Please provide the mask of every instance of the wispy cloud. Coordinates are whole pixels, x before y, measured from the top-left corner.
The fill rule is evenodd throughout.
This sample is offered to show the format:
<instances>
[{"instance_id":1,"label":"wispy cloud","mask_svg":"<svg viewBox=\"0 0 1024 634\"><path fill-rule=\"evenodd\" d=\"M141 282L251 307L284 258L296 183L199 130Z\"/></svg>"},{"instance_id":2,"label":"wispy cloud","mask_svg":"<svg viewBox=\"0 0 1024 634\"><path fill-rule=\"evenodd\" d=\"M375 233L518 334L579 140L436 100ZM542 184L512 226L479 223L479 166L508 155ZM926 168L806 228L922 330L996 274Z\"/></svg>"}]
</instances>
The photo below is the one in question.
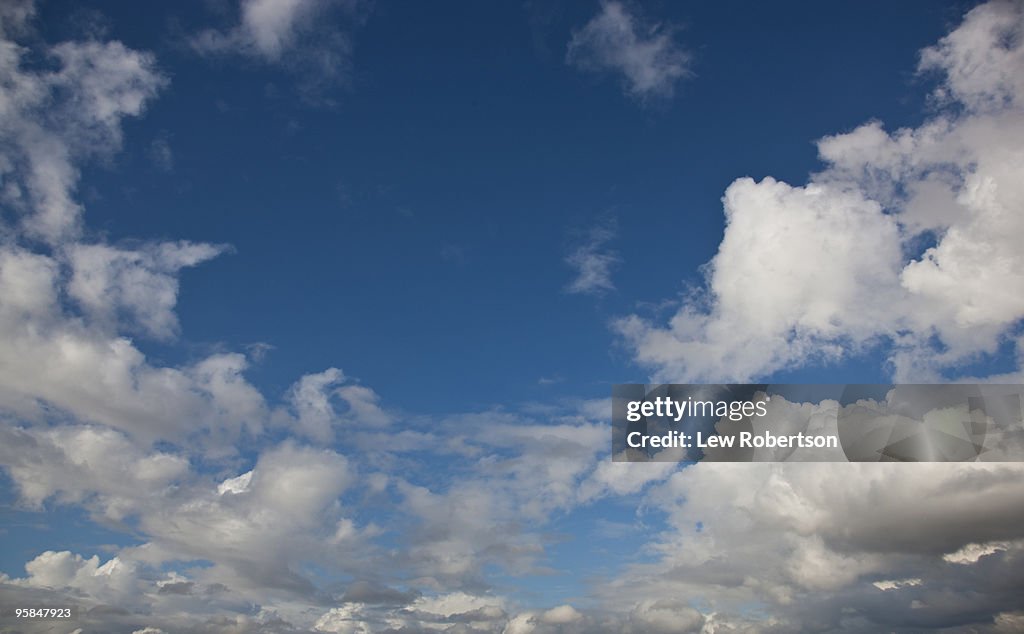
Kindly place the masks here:
<instances>
[{"instance_id":1,"label":"wispy cloud","mask_svg":"<svg viewBox=\"0 0 1024 634\"><path fill-rule=\"evenodd\" d=\"M617 236L617 221L612 217L606 217L588 231L583 241L574 247L565 258L565 262L575 271L575 276L565 289L568 293L600 295L615 289L612 279L612 269L621 260L616 252L608 248L608 244Z\"/></svg>"},{"instance_id":2,"label":"wispy cloud","mask_svg":"<svg viewBox=\"0 0 1024 634\"><path fill-rule=\"evenodd\" d=\"M193 38L192 43L197 50L204 53L232 53L259 57L267 61L279 61L288 49L296 43L297 35L309 27L316 11L321 9L327 4L325 0L241 0L239 7L240 17L239 24L227 30L207 29L202 31Z\"/></svg>"},{"instance_id":3,"label":"wispy cloud","mask_svg":"<svg viewBox=\"0 0 1024 634\"><path fill-rule=\"evenodd\" d=\"M191 37L189 43L194 50L203 55L237 55L283 67L293 72L299 79L302 93L313 100L322 100L323 89L347 81L352 51L352 30L362 18L364 3L357 0L239 0L237 25L223 29L207 28Z\"/></svg>"},{"instance_id":4,"label":"wispy cloud","mask_svg":"<svg viewBox=\"0 0 1024 634\"><path fill-rule=\"evenodd\" d=\"M672 98L677 82L691 75L689 54L675 41L673 29L658 23L650 23L631 12L627 6L615 0L602 1L601 11L582 28L573 32L566 56L567 63L584 71L612 73L621 76L625 93L641 102L646 102L654 98Z\"/></svg>"},{"instance_id":5,"label":"wispy cloud","mask_svg":"<svg viewBox=\"0 0 1024 634\"><path fill-rule=\"evenodd\" d=\"M173 171L174 165L174 154L169 142L168 134L159 134L151 143L148 150L148 155L150 160L157 169L163 172L169 172Z\"/></svg>"}]
</instances>

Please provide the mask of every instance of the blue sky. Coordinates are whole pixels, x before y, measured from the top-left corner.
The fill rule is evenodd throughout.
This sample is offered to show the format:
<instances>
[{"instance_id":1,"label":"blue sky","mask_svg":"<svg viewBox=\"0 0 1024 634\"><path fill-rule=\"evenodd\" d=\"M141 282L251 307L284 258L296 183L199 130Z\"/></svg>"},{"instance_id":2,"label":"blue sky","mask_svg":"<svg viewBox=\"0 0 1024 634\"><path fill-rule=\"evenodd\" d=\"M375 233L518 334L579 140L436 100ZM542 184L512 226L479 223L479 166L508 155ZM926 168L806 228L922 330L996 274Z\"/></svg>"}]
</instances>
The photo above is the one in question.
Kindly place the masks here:
<instances>
[{"instance_id":1,"label":"blue sky","mask_svg":"<svg viewBox=\"0 0 1024 634\"><path fill-rule=\"evenodd\" d=\"M607 439L611 385L638 382L886 383L970 379L1020 383L1024 356L1023 239L1024 53L1021 5L1005 2L740 3L427 3L345 0L226 0L163 4L18 0L0 14L0 340L0 584L12 596L125 608L122 616L92 616L66 630L126 632L606 631L916 631L924 622L1010 632L1022 622L1019 512L1024 503L1015 464L976 472L984 494L944 492L965 470L942 465L898 477L887 465L762 465L746 470L611 463ZM981 566L1005 572L977 604L939 610L939 597L974 583ZM951 526L919 544L899 541L888 558L877 536L920 533L922 517ZM957 501L979 514L971 528L957 522ZM794 415L814 418L828 405L794 404ZM876 509L891 523L868 521Z\"/></svg>"},{"instance_id":2,"label":"blue sky","mask_svg":"<svg viewBox=\"0 0 1024 634\"><path fill-rule=\"evenodd\" d=\"M438 413L471 406L505 404L557 395L604 396L610 383L646 378L615 345L607 323L643 303L660 303L700 280L698 267L714 255L723 229L720 197L732 179L746 175L800 182L820 166L813 140L877 117L892 128L920 123L929 83L913 75L918 50L939 37L957 11L929 2L828 9L842 14L808 16L800 3L736 11L736 7L661 7L656 19L679 25L677 37L692 57L692 77L678 83L675 98L643 106L623 95L616 77L581 74L564 62L564 41L595 9L586 3L548 8L454 6L446 11L406 5L375 7L355 36L350 79L326 89L338 105L321 109L295 98L295 79L286 71L252 62L210 61L181 50L167 23L198 30L218 17L202 10L140 16L128 7L100 7L114 38L153 51L172 83L141 119L129 121L125 150L86 181L99 200L90 206L90 224L114 240L161 237L231 244L236 251L186 275L178 309L185 339L197 346L262 342L275 346L266 364L253 368L253 378L280 392L307 369L339 365L408 409ZM616 290L596 300L563 293L572 273L562 262L573 241L604 217L617 218L619 231L610 246L623 257L613 274ZM152 144L162 138L173 152L173 171L163 171L147 160ZM41 6L40 23L58 34L69 7L50 3ZM859 380L877 380L875 360L857 369ZM564 383L541 390L539 378L562 377ZM802 28L810 19L844 28Z\"/></svg>"}]
</instances>

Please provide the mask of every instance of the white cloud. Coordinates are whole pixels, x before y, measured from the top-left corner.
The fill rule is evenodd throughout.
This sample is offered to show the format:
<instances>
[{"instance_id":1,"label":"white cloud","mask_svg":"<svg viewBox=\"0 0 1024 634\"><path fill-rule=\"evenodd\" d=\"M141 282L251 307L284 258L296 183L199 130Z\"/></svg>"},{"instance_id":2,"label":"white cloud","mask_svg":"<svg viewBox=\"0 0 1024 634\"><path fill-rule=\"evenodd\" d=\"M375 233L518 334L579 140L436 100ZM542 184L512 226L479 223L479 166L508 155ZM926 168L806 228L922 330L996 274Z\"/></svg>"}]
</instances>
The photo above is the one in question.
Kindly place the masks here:
<instances>
[{"instance_id":1,"label":"white cloud","mask_svg":"<svg viewBox=\"0 0 1024 634\"><path fill-rule=\"evenodd\" d=\"M357 573L365 568L364 559L375 555L363 528L355 524L340 503L340 498L356 481L356 472L348 458L333 451L299 446L289 441L262 451L252 471L216 484L193 472L174 495L151 501L144 499L139 502L144 508L138 515L138 527L149 541L138 547L123 549L120 556L156 567L168 562L206 560L213 566L191 572L191 580L206 587L230 587L233 598L266 605L282 599L311 598L318 590L307 569L313 565Z\"/></svg>"},{"instance_id":2,"label":"white cloud","mask_svg":"<svg viewBox=\"0 0 1024 634\"><path fill-rule=\"evenodd\" d=\"M634 346L638 360L658 367L662 375L688 380L743 380L758 372L768 372L818 356L838 356L842 349L836 342L848 338L861 343L876 335L879 322L892 304L900 256L897 222L880 212L879 205L855 192L842 192L815 185L797 189L769 178L759 183L747 178L732 183L724 197L728 229L712 266L709 284L716 301L710 314L687 304L672 319L668 329L654 328L634 315L617 325ZM870 248L862 242L870 239Z\"/></svg>"},{"instance_id":3,"label":"white cloud","mask_svg":"<svg viewBox=\"0 0 1024 634\"><path fill-rule=\"evenodd\" d=\"M606 245L616 237L616 224L613 219L605 219L589 230L582 243L578 244L565 258L565 262L575 271L575 276L565 289L570 293L600 295L615 289L612 279L612 269L619 261L619 256Z\"/></svg>"},{"instance_id":4,"label":"white cloud","mask_svg":"<svg viewBox=\"0 0 1024 634\"><path fill-rule=\"evenodd\" d=\"M555 625L559 625L573 623L581 620L584 616L571 605L565 604L547 610L541 614L539 620L544 623Z\"/></svg>"},{"instance_id":5,"label":"white cloud","mask_svg":"<svg viewBox=\"0 0 1024 634\"><path fill-rule=\"evenodd\" d=\"M24 565L28 577L16 582L20 585L60 590L68 589L78 593L83 593L100 600L113 603L133 597L139 593L141 583L134 565L114 557L102 564L96 555L87 559L67 551L45 551Z\"/></svg>"},{"instance_id":6,"label":"white cloud","mask_svg":"<svg viewBox=\"0 0 1024 634\"><path fill-rule=\"evenodd\" d=\"M329 389L344 381L344 375L338 368L331 368L320 373L303 376L290 390L290 400L296 415L296 431L309 438L322 442L328 442L334 438L334 426L339 419L331 402L331 393Z\"/></svg>"},{"instance_id":7,"label":"white cloud","mask_svg":"<svg viewBox=\"0 0 1024 634\"><path fill-rule=\"evenodd\" d=\"M251 493L259 498L258 508L264 510L273 509L292 522L303 523L314 521L319 512L327 508L353 480L346 458L332 451L306 449L287 444L273 451L262 454L252 476Z\"/></svg>"},{"instance_id":8,"label":"white cloud","mask_svg":"<svg viewBox=\"0 0 1024 634\"><path fill-rule=\"evenodd\" d=\"M877 121L819 141L818 149L826 168L801 187L773 180L736 179L723 198L727 224L719 250L708 266L706 292L695 300L687 299L665 326L634 314L617 321L617 329L631 346L637 361L651 368L659 381L740 381L813 362L834 360L880 343L885 347L898 380L934 380L944 370L994 351L1024 316L1024 216L1015 212L1024 205L1024 187L1018 175L1024 167L1023 63L1024 39L1007 35L1021 32L1022 13L1018 5L994 3L972 9L960 27L922 55L922 68L942 70L946 75L938 93L954 102L953 112L940 115L918 128L886 133ZM929 231L937 243L922 254L913 251Z\"/></svg>"},{"instance_id":9,"label":"white cloud","mask_svg":"<svg viewBox=\"0 0 1024 634\"><path fill-rule=\"evenodd\" d=\"M491 596L473 595L462 592L454 592L430 597L422 597L416 600L410 607L416 610L445 617L451 617L457 615L471 613L482 609L493 608L500 610L504 607L504 600Z\"/></svg>"},{"instance_id":10,"label":"white cloud","mask_svg":"<svg viewBox=\"0 0 1024 634\"><path fill-rule=\"evenodd\" d=\"M218 485L217 492L222 495L227 494L237 494L246 492L249 488L251 481L253 472L251 470L236 477L226 479Z\"/></svg>"},{"instance_id":11,"label":"white cloud","mask_svg":"<svg viewBox=\"0 0 1024 634\"><path fill-rule=\"evenodd\" d=\"M278 60L287 48L292 46L300 30L309 27L309 23L328 2L324 0L240 0L240 24L226 33L211 30L207 30L198 35L192 43L202 52L214 52L231 51L260 56L270 61Z\"/></svg>"},{"instance_id":12,"label":"white cloud","mask_svg":"<svg viewBox=\"0 0 1024 634\"><path fill-rule=\"evenodd\" d=\"M650 24L630 12L624 4L615 0L604 0L599 13L580 29L573 32L566 56L567 63L583 70L594 72L609 72L621 75L625 92L630 96L642 102L655 98L670 98L678 81L690 75L688 54L674 41L672 30L660 24Z\"/></svg>"},{"instance_id":13,"label":"white cloud","mask_svg":"<svg viewBox=\"0 0 1024 634\"><path fill-rule=\"evenodd\" d=\"M145 452L135 447L124 434L109 428L75 425L44 430L0 428L0 437L4 441L0 453L0 458L20 493L21 501L35 508L41 508L43 502L54 495L66 503L81 503L88 500L109 520L119 521L143 508L142 500L146 497L156 500L164 498L171 486L189 473L189 461L183 456L166 452Z\"/></svg>"},{"instance_id":14,"label":"white cloud","mask_svg":"<svg viewBox=\"0 0 1024 634\"><path fill-rule=\"evenodd\" d=\"M216 256L225 250L222 246L179 242L150 245L137 250L125 250L103 244L76 244L67 249L69 263L73 273L67 290L70 296L97 322L115 323L119 319L126 321L129 330L136 329L158 338L168 338L177 334L178 324L173 310L177 301L178 285L176 275L180 269L197 265Z\"/></svg>"},{"instance_id":15,"label":"white cloud","mask_svg":"<svg viewBox=\"0 0 1024 634\"><path fill-rule=\"evenodd\" d=\"M872 585L883 591L892 590L909 586L918 586L922 584L922 579L910 578L912 579L892 580L886 580L875 582Z\"/></svg>"},{"instance_id":16,"label":"white cloud","mask_svg":"<svg viewBox=\"0 0 1024 634\"><path fill-rule=\"evenodd\" d=\"M21 212L21 222L29 235L54 243L78 236L82 207L72 199L79 175L75 161L92 156L108 154L121 146L121 119L139 115L147 103L166 82L156 69L152 55L130 50L119 42L65 42L49 48L45 53L57 66L52 71L24 69L22 61L25 50L13 41L5 39L0 46L0 85L5 86L0 98L0 115L4 120L0 135L0 202Z\"/></svg>"},{"instance_id":17,"label":"white cloud","mask_svg":"<svg viewBox=\"0 0 1024 634\"><path fill-rule=\"evenodd\" d=\"M379 396L373 389L359 385L346 385L337 390L338 396L346 402L349 407L349 420L353 425L371 427L381 427L390 424L393 420L392 415L381 409Z\"/></svg>"},{"instance_id":18,"label":"white cloud","mask_svg":"<svg viewBox=\"0 0 1024 634\"><path fill-rule=\"evenodd\" d=\"M320 373L306 375L294 384L287 395L292 409L290 413L280 410L275 413L275 424L286 426L299 435L325 445L335 440L340 430L345 429L350 440L353 434L387 426L394 420L394 416L381 407L379 395L370 388L353 383L345 384L347 379L342 371L336 368L330 368ZM335 408L343 404L341 412ZM398 436L393 436L391 440L397 440ZM365 436L356 436L360 438L369 438Z\"/></svg>"},{"instance_id":19,"label":"white cloud","mask_svg":"<svg viewBox=\"0 0 1024 634\"><path fill-rule=\"evenodd\" d=\"M634 463L626 462L614 462L608 456L597 464L593 472L585 479L579 483L577 493L581 501L589 501L607 495L625 495L638 493L648 484L662 480L679 468L678 464L669 462Z\"/></svg>"},{"instance_id":20,"label":"white cloud","mask_svg":"<svg viewBox=\"0 0 1024 634\"><path fill-rule=\"evenodd\" d=\"M978 562L981 558L995 553L1012 549L1019 549L1023 544L1014 544L1004 541L994 541L982 544L972 543L966 545L955 552L944 554L943 559L948 562L963 564L973 564ZM919 586L922 580L916 580Z\"/></svg>"},{"instance_id":21,"label":"white cloud","mask_svg":"<svg viewBox=\"0 0 1024 634\"><path fill-rule=\"evenodd\" d=\"M364 620L360 613L363 606L357 603L353 603L339 608L333 608L321 616L314 625L314 630L320 632L327 632L337 634L368 634L372 631L370 623Z\"/></svg>"},{"instance_id":22,"label":"white cloud","mask_svg":"<svg viewBox=\"0 0 1024 634\"><path fill-rule=\"evenodd\" d=\"M238 24L226 30L205 29L191 38L190 43L193 49L204 55L239 55L282 66L296 73L300 79L300 92L308 99L322 100L324 88L346 79L352 53L352 29L361 21L364 3L359 0L240 0L238 7Z\"/></svg>"},{"instance_id":23,"label":"white cloud","mask_svg":"<svg viewBox=\"0 0 1024 634\"><path fill-rule=\"evenodd\" d=\"M527 529L525 525L542 524L553 514L578 507L580 485L596 468L608 443L605 426L570 416L542 423L498 412L454 417L444 422L439 433L454 440L461 437L465 455L472 457L464 475L437 487L426 487L402 478L396 483L403 511L413 520L405 537L407 547L403 558L423 578L443 587L471 588L481 583L484 567L494 564L519 573L544 571L538 566L547 542L543 535ZM588 486L588 502L608 493L607 488Z\"/></svg>"},{"instance_id":24,"label":"white cloud","mask_svg":"<svg viewBox=\"0 0 1024 634\"><path fill-rule=\"evenodd\" d=\"M62 412L71 412L79 420L108 425L126 432L143 444L159 439L183 442L199 430L213 431L206 439L211 449L237 435L243 428L258 429L262 421L253 415L263 411L262 397L240 377L247 362L239 355L215 355L186 368L153 367L129 340L111 332L105 320L94 322L83 321L64 311L57 300L62 284L55 259L0 246L0 291L12 289L0 306L0 405L30 420L44 420ZM153 295L154 288L126 287L127 295L112 295L113 302ZM166 326L169 322L158 319L160 306L142 306L152 325ZM141 267L128 277L152 279L153 273Z\"/></svg>"},{"instance_id":25,"label":"white cloud","mask_svg":"<svg viewBox=\"0 0 1024 634\"><path fill-rule=\"evenodd\" d=\"M936 97L962 103L973 111L1001 111L1009 105L1018 106L1024 105L1024 74L1020 71L1024 64L1024 49L1021 45L1021 23L1024 18L1024 8L1017 2L996 0L973 11L961 25L937 44L924 50L921 56L921 68L945 73L947 80L936 92Z\"/></svg>"}]
</instances>

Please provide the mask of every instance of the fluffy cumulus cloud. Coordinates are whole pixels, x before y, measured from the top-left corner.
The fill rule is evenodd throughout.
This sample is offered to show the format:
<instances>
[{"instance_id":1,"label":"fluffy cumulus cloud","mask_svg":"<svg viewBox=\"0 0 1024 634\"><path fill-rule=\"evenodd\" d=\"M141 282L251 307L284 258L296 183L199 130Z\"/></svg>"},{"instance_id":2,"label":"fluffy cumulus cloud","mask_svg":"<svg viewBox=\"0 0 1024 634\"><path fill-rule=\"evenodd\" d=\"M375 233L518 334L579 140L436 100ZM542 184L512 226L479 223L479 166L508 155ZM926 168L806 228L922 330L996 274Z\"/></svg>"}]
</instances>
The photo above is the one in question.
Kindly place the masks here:
<instances>
[{"instance_id":1,"label":"fluffy cumulus cloud","mask_svg":"<svg viewBox=\"0 0 1024 634\"><path fill-rule=\"evenodd\" d=\"M873 120L849 132L823 138L817 144L825 168L802 186L773 180L736 179L724 193L726 229L717 254L708 265L706 288L695 298L686 299L666 324L633 314L616 322L637 361L651 368L658 378L669 380L745 380L811 362L827 362L874 347L886 349L895 379L933 380L949 370L1014 343L1014 333L1024 317L1024 257L1019 245L1024 239L1024 192L1019 175L1024 167L1024 14L1019 3L996 2L976 7L953 32L921 53L920 72L940 77L934 96L941 113L917 128L886 131L882 123Z\"/></svg>"},{"instance_id":2,"label":"fluffy cumulus cloud","mask_svg":"<svg viewBox=\"0 0 1024 634\"><path fill-rule=\"evenodd\" d=\"M623 3L613 0L602 1L600 11L580 29L574 31L568 46L566 62L584 71L614 74L620 78L626 94L641 102L672 96L677 83L691 74L689 56L674 39L673 29L660 24L651 24L633 12Z\"/></svg>"}]
</instances>

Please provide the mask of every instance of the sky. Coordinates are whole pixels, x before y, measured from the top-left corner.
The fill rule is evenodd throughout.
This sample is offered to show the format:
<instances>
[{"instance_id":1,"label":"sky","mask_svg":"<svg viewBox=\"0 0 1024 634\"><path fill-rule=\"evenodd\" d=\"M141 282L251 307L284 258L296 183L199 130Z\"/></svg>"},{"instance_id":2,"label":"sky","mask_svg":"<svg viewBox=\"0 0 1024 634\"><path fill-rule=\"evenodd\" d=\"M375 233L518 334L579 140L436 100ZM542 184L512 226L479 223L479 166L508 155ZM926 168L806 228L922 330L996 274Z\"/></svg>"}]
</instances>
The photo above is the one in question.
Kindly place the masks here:
<instances>
[{"instance_id":1,"label":"sky","mask_svg":"<svg viewBox=\"0 0 1024 634\"><path fill-rule=\"evenodd\" d=\"M80 604L82 615L60 632L498 632L1008 632L1024 630L1024 474L1019 464L628 464L610 459L610 388L619 383L921 383L959 381L1024 384L1024 10L1019 2L708 3L624 2L427 3L354 0L207 0L190 4L6 0L0 6L0 590L3 603ZM836 403L792 403L786 415L813 421Z\"/></svg>"}]
</instances>

